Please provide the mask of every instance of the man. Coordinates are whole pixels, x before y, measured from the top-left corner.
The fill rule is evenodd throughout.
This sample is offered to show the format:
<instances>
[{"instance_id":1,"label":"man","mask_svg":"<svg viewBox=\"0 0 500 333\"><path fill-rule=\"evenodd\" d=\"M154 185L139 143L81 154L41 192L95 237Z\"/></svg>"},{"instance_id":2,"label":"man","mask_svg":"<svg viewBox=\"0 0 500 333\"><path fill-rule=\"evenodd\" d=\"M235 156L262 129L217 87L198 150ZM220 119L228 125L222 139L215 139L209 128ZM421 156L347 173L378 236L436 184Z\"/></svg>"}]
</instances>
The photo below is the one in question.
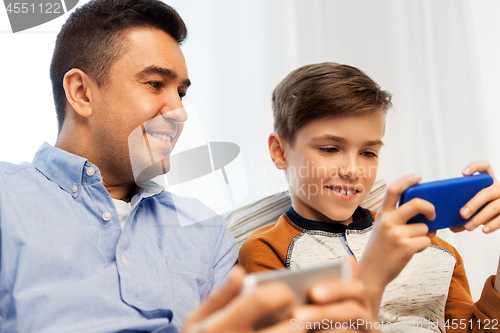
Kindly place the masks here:
<instances>
[{"instance_id":1,"label":"man","mask_svg":"<svg viewBox=\"0 0 500 333\"><path fill-rule=\"evenodd\" d=\"M87 3L72 14L58 35L50 72L59 124L59 133L55 148L45 142L35 156L33 162L17 165L0 163L0 332L117 332L121 331L176 332L181 330L184 322L186 331L224 332L251 331L255 322L272 311L293 308L294 296L290 289L282 285L269 286L244 295L238 294L244 274L238 267L209 296L209 291L224 278L236 261L237 248L221 217L204 218L207 209L196 201L177 197L148 180L169 170L169 154L181 134L187 116L181 102L190 84L184 58L179 45L186 37L186 27L175 10L157 0L104 0ZM317 304L294 308L294 318L319 322L325 318L343 322L353 318L371 318L361 283L355 279L345 283L327 282L311 290L311 299ZM291 330L289 322L284 321L272 327L272 332ZM180 219L200 222L181 228Z\"/></svg>"}]
</instances>

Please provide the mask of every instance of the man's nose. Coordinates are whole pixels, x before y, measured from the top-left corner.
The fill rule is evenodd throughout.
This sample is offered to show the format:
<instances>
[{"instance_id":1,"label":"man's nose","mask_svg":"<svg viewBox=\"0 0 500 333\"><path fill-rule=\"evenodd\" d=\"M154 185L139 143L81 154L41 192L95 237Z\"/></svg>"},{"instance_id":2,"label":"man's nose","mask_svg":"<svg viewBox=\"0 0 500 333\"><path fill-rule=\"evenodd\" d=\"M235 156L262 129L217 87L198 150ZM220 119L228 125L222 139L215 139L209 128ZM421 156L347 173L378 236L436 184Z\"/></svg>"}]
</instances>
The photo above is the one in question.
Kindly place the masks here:
<instances>
[{"instance_id":1,"label":"man's nose","mask_svg":"<svg viewBox=\"0 0 500 333\"><path fill-rule=\"evenodd\" d=\"M166 118L172 119L177 123L183 123L187 121L188 117L187 113L184 107L182 106L172 110L168 110L166 109L161 111L161 116L166 119L168 119Z\"/></svg>"}]
</instances>

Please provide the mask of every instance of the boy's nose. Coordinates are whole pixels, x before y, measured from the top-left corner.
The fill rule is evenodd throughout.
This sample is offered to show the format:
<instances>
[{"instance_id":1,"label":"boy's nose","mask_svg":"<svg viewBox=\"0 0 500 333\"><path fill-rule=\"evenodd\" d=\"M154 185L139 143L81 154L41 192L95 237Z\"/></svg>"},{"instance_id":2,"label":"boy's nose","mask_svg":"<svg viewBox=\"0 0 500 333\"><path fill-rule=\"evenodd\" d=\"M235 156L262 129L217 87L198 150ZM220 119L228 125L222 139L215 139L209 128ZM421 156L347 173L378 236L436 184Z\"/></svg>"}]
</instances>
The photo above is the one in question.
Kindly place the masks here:
<instances>
[{"instance_id":1,"label":"boy's nose","mask_svg":"<svg viewBox=\"0 0 500 333\"><path fill-rule=\"evenodd\" d=\"M342 167L340 169L339 175L341 178L348 179L357 179L359 174L359 166L355 160L351 160Z\"/></svg>"}]
</instances>

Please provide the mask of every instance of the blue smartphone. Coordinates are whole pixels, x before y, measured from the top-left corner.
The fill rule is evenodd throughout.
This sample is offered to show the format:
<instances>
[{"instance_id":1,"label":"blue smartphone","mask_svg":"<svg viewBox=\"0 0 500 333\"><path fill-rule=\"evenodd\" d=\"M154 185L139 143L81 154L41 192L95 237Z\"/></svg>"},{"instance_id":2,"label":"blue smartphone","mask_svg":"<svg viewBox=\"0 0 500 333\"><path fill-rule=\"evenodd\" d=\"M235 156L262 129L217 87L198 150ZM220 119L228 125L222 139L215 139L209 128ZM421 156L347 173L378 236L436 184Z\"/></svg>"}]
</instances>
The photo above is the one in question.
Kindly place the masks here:
<instances>
[{"instance_id":1,"label":"blue smartphone","mask_svg":"<svg viewBox=\"0 0 500 333\"><path fill-rule=\"evenodd\" d=\"M421 198L430 202L435 206L436 216L435 220L431 221L427 219L421 214L410 219L407 223L417 223L422 222L428 225L430 231L446 228L462 226L481 210L484 206L468 219L463 219L459 213L461 208L481 190L493 184L493 178L487 174L480 174L476 175L466 176L456 178L424 183L420 183L409 188L401 195L399 205L409 201L414 198Z\"/></svg>"}]
</instances>

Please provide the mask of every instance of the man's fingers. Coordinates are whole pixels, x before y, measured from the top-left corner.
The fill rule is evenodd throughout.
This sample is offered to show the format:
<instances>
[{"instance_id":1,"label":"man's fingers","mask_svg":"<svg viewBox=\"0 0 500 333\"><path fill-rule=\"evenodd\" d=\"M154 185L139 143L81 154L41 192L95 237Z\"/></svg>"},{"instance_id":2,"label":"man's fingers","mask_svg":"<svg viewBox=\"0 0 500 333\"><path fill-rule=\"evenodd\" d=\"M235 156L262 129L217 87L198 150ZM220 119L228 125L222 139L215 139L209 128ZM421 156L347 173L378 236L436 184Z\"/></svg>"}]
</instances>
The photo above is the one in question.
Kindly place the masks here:
<instances>
[{"instance_id":1,"label":"man's fingers","mask_svg":"<svg viewBox=\"0 0 500 333\"><path fill-rule=\"evenodd\" d=\"M351 300L340 301L329 305L305 305L297 308L292 315L292 320L302 323L312 323L316 322L323 323L328 323L328 326L333 325L331 328L350 329L348 328L356 329L356 324L362 321L366 322L371 320L371 313L357 301ZM335 323L337 323L337 327L335 327ZM323 327L327 329L331 327Z\"/></svg>"},{"instance_id":2,"label":"man's fingers","mask_svg":"<svg viewBox=\"0 0 500 333\"><path fill-rule=\"evenodd\" d=\"M195 310L191 313L188 319L190 321L198 321L203 319L228 304L240 291L245 273L244 269L238 266L234 266L223 281L211 291L203 303Z\"/></svg>"},{"instance_id":3,"label":"man's fingers","mask_svg":"<svg viewBox=\"0 0 500 333\"><path fill-rule=\"evenodd\" d=\"M364 298L365 288L362 282L358 279L349 281L334 280L328 280L315 284L311 289L309 293L310 298L313 303L323 304L328 303L336 302L349 299L354 299L360 303L364 302Z\"/></svg>"},{"instance_id":4,"label":"man's fingers","mask_svg":"<svg viewBox=\"0 0 500 333\"><path fill-rule=\"evenodd\" d=\"M308 332L309 330L307 329L305 324L293 321L292 322L289 318L278 323L258 331L260 333L287 333L294 332L292 333Z\"/></svg>"},{"instance_id":5,"label":"man's fingers","mask_svg":"<svg viewBox=\"0 0 500 333\"><path fill-rule=\"evenodd\" d=\"M289 313L296 301L295 295L289 286L283 283L272 283L270 282L254 290L242 293L230 303L230 304L208 318L205 323L206 327L210 327L213 332L223 332L225 328L230 327L234 330L250 330L259 320L270 314L278 312Z\"/></svg>"},{"instance_id":6,"label":"man's fingers","mask_svg":"<svg viewBox=\"0 0 500 333\"><path fill-rule=\"evenodd\" d=\"M482 160L484 161L479 161L471 163L461 172L465 176L471 175L475 173L476 172L482 173L486 173L493 177L494 179L494 173L488 161Z\"/></svg>"},{"instance_id":7,"label":"man's fingers","mask_svg":"<svg viewBox=\"0 0 500 333\"><path fill-rule=\"evenodd\" d=\"M320 304L340 301L346 299L356 299L361 302L364 300L365 288L364 286L358 278L359 274L357 264L353 256L347 256L342 259L350 264L351 268L351 277L350 281L343 281L336 279L332 279L319 282L313 285L308 292L308 296L312 302Z\"/></svg>"},{"instance_id":8,"label":"man's fingers","mask_svg":"<svg viewBox=\"0 0 500 333\"><path fill-rule=\"evenodd\" d=\"M243 269L239 267L235 267L231 271L225 281L214 289L200 307L196 310L187 318L185 327L194 327L195 331L205 332L209 333L235 331L253 331L253 326L261 319L278 311L288 316L291 312L296 300L294 292L285 283L269 283L253 290L240 293L242 283L245 273ZM290 329L288 320L288 326L280 324L274 328L273 332L286 332L285 328Z\"/></svg>"},{"instance_id":9,"label":"man's fingers","mask_svg":"<svg viewBox=\"0 0 500 333\"><path fill-rule=\"evenodd\" d=\"M415 198L400 206L398 210L398 213L401 219L405 223L411 218L419 214L423 215L429 220L434 220L436 216L435 209L434 205L426 200L419 198Z\"/></svg>"},{"instance_id":10,"label":"man's fingers","mask_svg":"<svg viewBox=\"0 0 500 333\"><path fill-rule=\"evenodd\" d=\"M351 274L351 280L355 280L358 279L359 275L358 263L353 255L347 255L349 256L344 256L342 259L350 264Z\"/></svg>"},{"instance_id":11,"label":"man's fingers","mask_svg":"<svg viewBox=\"0 0 500 333\"><path fill-rule=\"evenodd\" d=\"M397 204L399 200L400 195L408 188L418 183L423 177L419 174L414 174L412 175L408 175L401 178L391 185L388 189L386 195L382 204L381 210L389 212L395 209Z\"/></svg>"}]
</instances>

